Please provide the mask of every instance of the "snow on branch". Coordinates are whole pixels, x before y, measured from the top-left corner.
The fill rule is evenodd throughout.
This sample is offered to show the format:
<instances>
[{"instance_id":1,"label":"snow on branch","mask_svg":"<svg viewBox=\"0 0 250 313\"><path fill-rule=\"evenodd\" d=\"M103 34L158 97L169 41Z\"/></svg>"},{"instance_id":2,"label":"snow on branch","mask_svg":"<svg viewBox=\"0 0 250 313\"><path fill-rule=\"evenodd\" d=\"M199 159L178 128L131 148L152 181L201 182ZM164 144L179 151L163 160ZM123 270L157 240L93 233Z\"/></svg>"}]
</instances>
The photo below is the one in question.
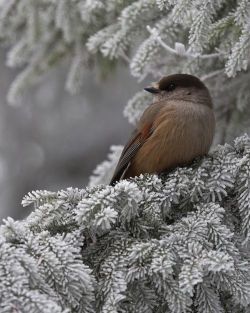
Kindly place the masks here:
<instances>
[{"instance_id":1,"label":"snow on branch","mask_svg":"<svg viewBox=\"0 0 250 313\"><path fill-rule=\"evenodd\" d=\"M195 306L200 313L237 312L248 313L250 302L250 257L249 253L250 235L250 191L250 138L246 135L236 139L233 145L218 146L210 155L194 162L188 167L177 168L170 173L159 176L153 175L142 175L133 179L120 181L114 186L98 185L84 189L70 188L58 192L38 191L30 193L24 198L23 205L32 204L36 209L24 220L18 221L8 218L0 228L0 311L30 313L57 313L76 312L80 313L115 312L156 312L183 313L192 312ZM109 163L102 166L110 169L113 165L113 156L109 157ZM103 171L99 170L94 175L103 175Z\"/></svg>"},{"instance_id":2,"label":"snow on branch","mask_svg":"<svg viewBox=\"0 0 250 313\"><path fill-rule=\"evenodd\" d=\"M156 28L152 28L148 24L147 29L151 35L155 38L164 49L172 54L189 58L196 58L205 59L218 58L222 56L223 55L221 52L209 54L205 54L195 53L190 52L190 48L186 50L184 44L177 42L175 44L175 48L172 48L164 42L159 34L158 30Z\"/></svg>"}]
</instances>

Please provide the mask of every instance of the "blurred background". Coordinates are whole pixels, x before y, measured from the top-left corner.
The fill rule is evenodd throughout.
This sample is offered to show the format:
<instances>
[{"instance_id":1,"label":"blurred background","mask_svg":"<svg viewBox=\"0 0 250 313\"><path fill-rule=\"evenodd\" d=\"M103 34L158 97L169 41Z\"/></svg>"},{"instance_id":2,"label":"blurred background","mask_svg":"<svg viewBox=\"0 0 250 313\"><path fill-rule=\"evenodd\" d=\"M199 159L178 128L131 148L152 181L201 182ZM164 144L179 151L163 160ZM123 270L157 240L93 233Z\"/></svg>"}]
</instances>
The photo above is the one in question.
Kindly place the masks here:
<instances>
[{"instance_id":1,"label":"blurred background","mask_svg":"<svg viewBox=\"0 0 250 313\"><path fill-rule=\"evenodd\" d=\"M128 68L119 66L113 74L108 77L100 79L92 72L86 70L84 77L84 86L81 93L73 96L64 90L66 72L69 67L65 62L63 66L49 72L38 85L27 91L20 104L13 107L7 103L6 96L8 89L16 74L15 70L7 68L5 64L5 53L1 50L0 57L0 93L1 97L0 112L0 219L10 216L14 218L21 218L29 213L29 209L21 206L22 197L31 190L43 189L55 191L67 187L84 187L88 182L88 177L97 164L105 160L111 144L123 144L132 128L122 114L125 104L140 87L135 78L131 78Z\"/></svg>"}]
</instances>

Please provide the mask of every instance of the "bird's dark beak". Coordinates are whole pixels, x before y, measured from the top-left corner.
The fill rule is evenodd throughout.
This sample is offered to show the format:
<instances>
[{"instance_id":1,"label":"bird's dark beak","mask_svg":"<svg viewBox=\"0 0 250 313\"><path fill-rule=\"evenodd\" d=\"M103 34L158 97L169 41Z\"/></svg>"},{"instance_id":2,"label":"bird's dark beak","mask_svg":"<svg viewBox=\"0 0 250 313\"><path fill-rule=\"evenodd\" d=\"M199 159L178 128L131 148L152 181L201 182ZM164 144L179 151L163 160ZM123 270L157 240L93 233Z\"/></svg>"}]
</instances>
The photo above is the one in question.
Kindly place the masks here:
<instances>
[{"instance_id":1,"label":"bird's dark beak","mask_svg":"<svg viewBox=\"0 0 250 313\"><path fill-rule=\"evenodd\" d=\"M157 83L153 83L152 85L145 88L143 89L146 90L147 92L154 93L159 93L160 91L159 87L158 89L158 84Z\"/></svg>"},{"instance_id":2,"label":"bird's dark beak","mask_svg":"<svg viewBox=\"0 0 250 313\"><path fill-rule=\"evenodd\" d=\"M160 90L158 88L151 86L144 88L144 90L153 94L156 94L160 92Z\"/></svg>"}]
</instances>

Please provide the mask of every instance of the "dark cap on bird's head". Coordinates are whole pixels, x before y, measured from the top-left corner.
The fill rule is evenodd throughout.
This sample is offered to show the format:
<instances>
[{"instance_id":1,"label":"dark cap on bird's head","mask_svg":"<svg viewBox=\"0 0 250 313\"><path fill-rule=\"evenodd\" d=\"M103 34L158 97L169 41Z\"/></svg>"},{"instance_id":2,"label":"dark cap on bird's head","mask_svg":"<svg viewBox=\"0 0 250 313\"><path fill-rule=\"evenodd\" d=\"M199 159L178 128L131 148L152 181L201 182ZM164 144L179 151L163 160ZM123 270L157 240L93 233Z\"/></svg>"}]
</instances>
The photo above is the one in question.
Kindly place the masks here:
<instances>
[{"instance_id":1,"label":"dark cap on bird's head","mask_svg":"<svg viewBox=\"0 0 250 313\"><path fill-rule=\"evenodd\" d=\"M152 83L152 85L145 88L144 89L144 90L154 94L158 93L161 91L171 91L176 87L194 87L198 89L204 89L206 88L204 84L202 83L200 79L192 75L186 74L175 74L173 75L165 76L158 81L160 82Z\"/></svg>"},{"instance_id":2,"label":"dark cap on bird's head","mask_svg":"<svg viewBox=\"0 0 250 313\"><path fill-rule=\"evenodd\" d=\"M146 91L156 95L159 99L159 97L165 97L170 99L177 98L181 101L183 96L183 100L187 100L187 97L191 95L194 100L194 96L197 96L197 100L203 98L203 99L207 98L208 102L207 103L208 106L212 106L210 96L208 90L202 81L198 78L192 75L186 74L172 74L174 75L165 76L158 81L153 83L149 86L143 89Z\"/></svg>"}]
</instances>

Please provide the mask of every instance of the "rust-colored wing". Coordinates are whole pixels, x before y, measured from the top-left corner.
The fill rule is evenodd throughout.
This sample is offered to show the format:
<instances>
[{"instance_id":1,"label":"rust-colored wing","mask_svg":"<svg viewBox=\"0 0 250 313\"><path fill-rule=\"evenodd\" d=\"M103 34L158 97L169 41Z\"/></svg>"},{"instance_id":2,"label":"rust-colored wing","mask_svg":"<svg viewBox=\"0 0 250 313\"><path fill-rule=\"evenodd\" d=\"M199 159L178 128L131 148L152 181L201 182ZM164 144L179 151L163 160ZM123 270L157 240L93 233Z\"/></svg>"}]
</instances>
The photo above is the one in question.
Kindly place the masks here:
<instances>
[{"instance_id":1,"label":"rust-colored wing","mask_svg":"<svg viewBox=\"0 0 250 313\"><path fill-rule=\"evenodd\" d=\"M147 125L140 130L135 130L132 134L131 138L130 139L124 148L122 152L121 156L119 160L113 176L110 182L110 185L114 185L115 182L120 180L128 169L131 161L132 159L136 154L140 148L152 133L152 127L151 123L150 125Z\"/></svg>"}]
</instances>

